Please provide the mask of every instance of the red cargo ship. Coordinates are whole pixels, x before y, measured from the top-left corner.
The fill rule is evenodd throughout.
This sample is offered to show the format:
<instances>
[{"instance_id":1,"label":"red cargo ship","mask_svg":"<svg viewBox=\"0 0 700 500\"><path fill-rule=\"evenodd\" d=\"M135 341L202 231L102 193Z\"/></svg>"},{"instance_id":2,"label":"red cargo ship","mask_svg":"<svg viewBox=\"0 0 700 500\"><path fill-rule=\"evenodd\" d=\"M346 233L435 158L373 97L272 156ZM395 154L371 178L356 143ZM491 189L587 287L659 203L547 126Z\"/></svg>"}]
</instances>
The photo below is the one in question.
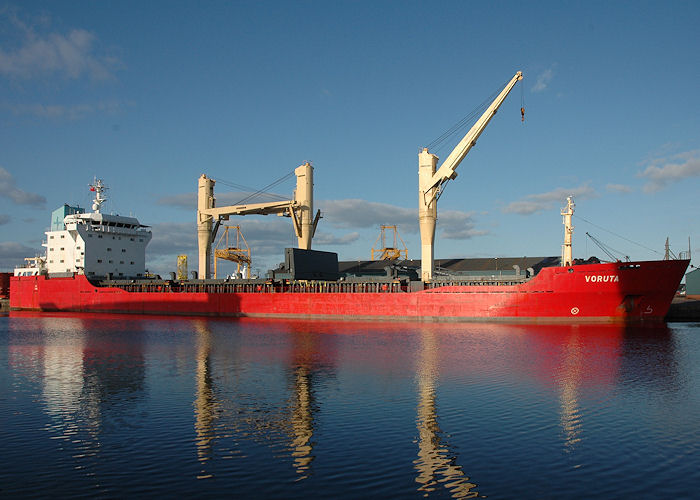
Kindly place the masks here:
<instances>
[{"instance_id":1,"label":"red cargo ship","mask_svg":"<svg viewBox=\"0 0 700 500\"><path fill-rule=\"evenodd\" d=\"M605 263L543 268L536 276L521 284L499 284L475 281L465 284L434 283L419 291L410 291L410 281L396 280L381 282L275 281L231 280L214 283L189 281L116 282L111 286L100 286L81 274L70 277L14 276L11 282L10 308L30 310L255 317L332 318L346 320L362 319L440 321L492 320L549 322L554 321L611 321L615 322L663 320L688 265L688 260Z\"/></svg>"},{"instance_id":2,"label":"red cargo ship","mask_svg":"<svg viewBox=\"0 0 700 500\"><path fill-rule=\"evenodd\" d=\"M467 276L457 273L439 277L435 271L433 253L437 205L446 183L457 177L456 170L515 84L523 78L518 71L439 167L437 157L425 148L419 153L419 219L422 251L420 273L402 277L392 271L382 278L340 276L336 254L311 251L311 241L321 213L313 217L313 168L308 163L296 169L297 187L293 200L216 208L212 180L204 174L199 178L197 224L199 244L199 276L206 279L145 279L145 248L152 234L134 218L102 214L100 208L104 200L104 185L98 180L90 187L96 194L91 214L67 205L53 212L51 231L47 232L46 257L32 259L35 265L17 269L11 280L10 309L58 311L196 315L243 317L277 317L443 321L493 320L514 321L625 321L663 320L690 261L674 260L575 264L571 249L573 201L570 197L564 210L565 238L559 266L546 265L521 273L518 265L514 274ZM266 279L210 280L211 243L222 221L233 215L275 214L292 218L300 249L287 249L285 270Z\"/></svg>"},{"instance_id":3,"label":"red cargo ship","mask_svg":"<svg viewBox=\"0 0 700 500\"><path fill-rule=\"evenodd\" d=\"M46 256L28 259L32 264L16 270L10 281L10 308L16 310L58 311L246 317L276 317L440 321L496 320L509 321L621 321L663 320L688 265L689 260L595 263L575 263L571 258L571 221L574 205L570 197L563 212L566 238L561 258L548 258L533 266L531 261L522 260L508 272L485 271L480 275L451 272L425 280L418 279L418 264L398 266L387 260L387 275L378 277L346 272L341 275L336 253L286 248L285 265L264 279L174 279L148 278L145 274L145 249L152 233L135 218L102 214L100 208L105 199L103 183L97 181L90 188L96 192L92 213L65 205L53 212L51 230L46 232ZM520 267L531 266L524 273Z\"/></svg>"}]
</instances>

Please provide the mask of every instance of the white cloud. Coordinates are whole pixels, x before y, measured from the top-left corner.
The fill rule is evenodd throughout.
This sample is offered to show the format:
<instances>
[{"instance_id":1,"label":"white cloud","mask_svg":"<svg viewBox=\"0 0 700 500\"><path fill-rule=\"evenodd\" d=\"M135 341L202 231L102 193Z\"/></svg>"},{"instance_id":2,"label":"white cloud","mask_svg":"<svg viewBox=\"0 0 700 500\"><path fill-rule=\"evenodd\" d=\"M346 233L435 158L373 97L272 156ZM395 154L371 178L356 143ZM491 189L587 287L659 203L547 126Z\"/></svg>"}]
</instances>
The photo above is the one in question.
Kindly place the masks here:
<instances>
[{"instance_id":1,"label":"white cloud","mask_svg":"<svg viewBox=\"0 0 700 500\"><path fill-rule=\"evenodd\" d=\"M318 200L316 204L322 211L321 227L326 224L338 229L377 229L382 224L398 225L400 232L416 234L419 230L417 208L408 208L360 199L345 199L341 200ZM445 210L438 213L438 228L441 232L441 237L448 239L467 239L489 233L487 231L475 229L474 212L464 212L456 210ZM196 193L185 193L163 197L158 200L159 204L192 210L196 210ZM324 245L345 245L356 241L359 237L358 233L353 232L340 236L327 232L318 233L314 239L315 244ZM217 207L235 203L247 195L239 192L217 195ZM262 227L271 227L269 223L265 226L249 226L258 233ZM287 220L281 221L283 227L291 228L291 223ZM266 234L266 238L277 239L271 234ZM242 228L251 224L240 222ZM273 231L278 231L280 226L275 226ZM263 200L251 200L251 202L258 202Z\"/></svg>"},{"instance_id":2,"label":"white cloud","mask_svg":"<svg viewBox=\"0 0 700 500\"><path fill-rule=\"evenodd\" d=\"M117 102L102 102L95 104L60 105L56 104L14 104L3 103L1 108L8 109L16 115L28 115L42 118L76 120L81 119L89 115L97 113L115 114L125 108L129 104Z\"/></svg>"},{"instance_id":3,"label":"white cloud","mask_svg":"<svg viewBox=\"0 0 700 500\"><path fill-rule=\"evenodd\" d=\"M193 192L191 193L184 193L162 197L157 200L157 204L166 206L170 206L180 208L191 210L197 210L197 193Z\"/></svg>"},{"instance_id":4,"label":"white cloud","mask_svg":"<svg viewBox=\"0 0 700 500\"><path fill-rule=\"evenodd\" d=\"M153 237L147 248L147 255L151 254L155 255L160 254L175 255L189 251L197 251L197 231L195 221L186 223L161 223L153 224L151 228Z\"/></svg>"},{"instance_id":5,"label":"white cloud","mask_svg":"<svg viewBox=\"0 0 700 500\"><path fill-rule=\"evenodd\" d=\"M318 202L324 218L330 225L340 228L377 228L381 224L387 224L398 225L403 230L404 226L407 232L417 232L418 228L417 220L417 209L409 209L388 204L358 199L346 199L342 200L325 200Z\"/></svg>"},{"instance_id":6,"label":"white cloud","mask_svg":"<svg viewBox=\"0 0 700 500\"><path fill-rule=\"evenodd\" d=\"M508 213L516 213L522 215L530 215L539 211L545 210L550 208L551 204L543 204L542 202L538 202L525 200L520 200L512 202L502 209L503 212Z\"/></svg>"},{"instance_id":7,"label":"white cloud","mask_svg":"<svg viewBox=\"0 0 700 500\"><path fill-rule=\"evenodd\" d=\"M551 191L543 193L528 195L525 199L512 202L501 210L505 213L516 213L522 215L530 215L540 211L552 210L557 203L563 203L567 196L572 196L576 199L583 199L592 198L597 196L595 190L587 184L572 188L557 188Z\"/></svg>"},{"instance_id":8,"label":"white cloud","mask_svg":"<svg viewBox=\"0 0 700 500\"><path fill-rule=\"evenodd\" d=\"M531 90L531 91L536 93L545 91L548 87L554 75L554 65L541 73L537 76L536 81Z\"/></svg>"},{"instance_id":9,"label":"white cloud","mask_svg":"<svg viewBox=\"0 0 700 500\"><path fill-rule=\"evenodd\" d=\"M606 186L606 190L610 192L626 193L630 193L634 190L629 186L620 184L607 184Z\"/></svg>"},{"instance_id":10,"label":"white cloud","mask_svg":"<svg viewBox=\"0 0 700 500\"><path fill-rule=\"evenodd\" d=\"M12 174L2 167L0 167L0 197L8 198L17 204L34 206L37 207L43 207L46 202L46 198L40 195L24 191L16 187L16 183Z\"/></svg>"},{"instance_id":11,"label":"white cloud","mask_svg":"<svg viewBox=\"0 0 700 500\"><path fill-rule=\"evenodd\" d=\"M83 29L72 29L65 33L52 32L38 33L31 27L24 23L16 16L6 11L4 24L14 29L18 43L13 47L3 46L0 50L0 74L12 78L25 79L58 75L70 79L76 79L85 76L93 80L103 80L111 77L118 61L97 51L97 37L92 33Z\"/></svg>"},{"instance_id":12,"label":"white cloud","mask_svg":"<svg viewBox=\"0 0 700 500\"><path fill-rule=\"evenodd\" d=\"M313 239L313 245L326 246L334 246L347 245L360 239L360 234L357 232L348 233L340 237L330 233L319 231L317 231Z\"/></svg>"},{"instance_id":13,"label":"white cloud","mask_svg":"<svg viewBox=\"0 0 700 500\"><path fill-rule=\"evenodd\" d=\"M419 232L418 215L418 209L401 207L379 202L372 202L360 199L344 199L346 200L323 201L319 203L322 208L323 216L330 225L339 228L366 228L377 229L382 224L397 225L400 233L410 233L414 234ZM467 239L477 236L488 234L488 231L475 229L474 213L455 210L438 211L438 221L437 228L441 233L441 237L447 239Z\"/></svg>"},{"instance_id":14,"label":"white cloud","mask_svg":"<svg viewBox=\"0 0 700 500\"><path fill-rule=\"evenodd\" d=\"M10 242L0 242L0 269L10 270L16 267L24 264L24 258L33 256L44 253L16 242L8 241Z\"/></svg>"},{"instance_id":15,"label":"white cloud","mask_svg":"<svg viewBox=\"0 0 700 500\"><path fill-rule=\"evenodd\" d=\"M648 182L644 186L644 191L648 193L655 192L667 186L667 184L680 181L687 178L696 177L700 176L700 150L694 150L685 152L666 158L652 160L649 165L642 171L637 174L640 177L647 178Z\"/></svg>"},{"instance_id":16,"label":"white cloud","mask_svg":"<svg viewBox=\"0 0 700 500\"><path fill-rule=\"evenodd\" d=\"M489 234L488 230L479 230L475 229L474 212L465 212L453 210L444 210L438 212L438 228L441 233L441 238L457 240L468 239L478 236Z\"/></svg>"}]
</instances>

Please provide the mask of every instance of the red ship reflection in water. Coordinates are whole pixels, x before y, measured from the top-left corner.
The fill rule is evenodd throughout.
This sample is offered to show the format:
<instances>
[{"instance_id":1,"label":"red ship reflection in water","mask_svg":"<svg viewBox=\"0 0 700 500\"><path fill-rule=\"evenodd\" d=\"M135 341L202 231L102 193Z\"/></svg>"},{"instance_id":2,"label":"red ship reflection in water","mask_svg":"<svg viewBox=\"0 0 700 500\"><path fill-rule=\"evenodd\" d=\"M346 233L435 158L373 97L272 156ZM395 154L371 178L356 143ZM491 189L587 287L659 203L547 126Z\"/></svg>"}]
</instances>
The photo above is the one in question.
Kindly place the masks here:
<instances>
[{"instance_id":1,"label":"red ship reflection in water","mask_svg":"<svg viewBox=\"0 0 700 500\"><path fill-rule=\"evenodd\" d=\"M85 460L105 453L103 439L117 420L126 418L137 404L150 397L148 387L167 387L168 382L150 380L158 373L170 373L175 394L188 379L195 392L191 400L194 413L193 445L199 467L196 478L203 481L217 476L215 464L224 459L246 458L246 441L271 449L276 460L288 461L297 481L304 481L314 474L314 465L338 446L353 444L345 453L361 455L364 461L380 460L372 432L396 436L395 429L368 430L367 423L381 399L381 412L413 412L415 426L413 458L409 459L418 491L425 494L444 488L454 499L479 495L477 484L460 464L468 455L453 445L454 435L469 426L479 400L454 400L479 388L496 398L534 398L556 401L562 449L573 454L585 433L587 417L581 401L605 400L626 377L644 377L637 366L654 365L648 375L650 384L675 384L675 349L671 332L666 326L640 327L617 325L551 325L362 323L244 319L236 321L193 319L162 320L125 316L11 313L9 359L14 374L42 385L43 409L53 422L46 430L58 438L78 443ZM653 346L653 363L649 361L650 351L638 348L640 339ZM525 395L517 396L524 386L530 388ZM399 448L411 443L391 443ZM327 451L319 455L318 446Z\"/></svg>"}]
</instances>

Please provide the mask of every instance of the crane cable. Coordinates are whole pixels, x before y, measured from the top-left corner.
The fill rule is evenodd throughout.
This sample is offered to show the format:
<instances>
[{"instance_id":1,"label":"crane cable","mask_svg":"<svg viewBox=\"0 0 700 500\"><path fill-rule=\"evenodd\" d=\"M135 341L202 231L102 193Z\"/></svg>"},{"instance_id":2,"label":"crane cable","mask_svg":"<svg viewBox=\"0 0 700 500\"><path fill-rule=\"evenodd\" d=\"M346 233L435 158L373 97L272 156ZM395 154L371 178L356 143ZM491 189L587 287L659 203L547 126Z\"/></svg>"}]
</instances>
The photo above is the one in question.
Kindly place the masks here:
<instances>
[{"instance_id":1,"label":"crane cable","mask_svg":"<svg viewBox=\"0 0 700 500\"><path fill-rule=\"evenodd\" d=\"M464 128L469 123L475 120L476 117L481 115L499 94L508 83L509 80L499 87L487 98L468 114L427 145L427 149L437 149L443 146L446 140L452 139L455 134Z\"/></svg>"},{"instance_id":2,"label":"crane cable","mask_svg":"<svg viewBox=\"0 0 700 500\"><path fill-rule=\"evenodd\" d=\"M596 238L588 232L584 233L604 252L605 252L612 261L613 262L618 261L618 262L622 260L617 257L617 254L621 254L623 253L605 244L601 241ZM625 260L629 261L629 257L625 256Z\"/></svg>"},{"instance_id":3,"label":"crane cable","mask_svg":"<svg viewBox=\"0 0 700 500\"><path fill-rule=\"evenodd\" d=\"M574 214L574 217L583 221L599 229L624 240L654 253L661 254L659 251L645 246L639 243L622 236L593 223L580 216Z\"/></svg>"},{"instance_id":4,"label":"crane cable","mask_svg":"<svg viewBox=\"0 0 700 500\"><path fill-rule=\"evenodd\" d=\"M225 185L231 187L245 191L254 191L252 193L232 205L239 205L245 203L249 200L259 195L265 195L277 199L281 201L287 198L286 197L272 193L266 191L284 182L294 175L294 170L270 184L260 189L256 190L252 188L236 184L232 182L221 179L214 179L215 181Z\"/></svg>"}]
</instances>

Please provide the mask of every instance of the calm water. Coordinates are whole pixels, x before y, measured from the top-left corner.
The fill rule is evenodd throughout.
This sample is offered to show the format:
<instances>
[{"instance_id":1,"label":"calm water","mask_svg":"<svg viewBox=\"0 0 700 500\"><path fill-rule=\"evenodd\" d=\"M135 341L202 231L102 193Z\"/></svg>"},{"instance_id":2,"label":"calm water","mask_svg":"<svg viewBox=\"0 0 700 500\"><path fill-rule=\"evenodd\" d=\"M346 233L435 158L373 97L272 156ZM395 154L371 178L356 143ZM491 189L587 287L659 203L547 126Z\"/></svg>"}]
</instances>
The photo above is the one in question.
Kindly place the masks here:
<instances>
[{"instance_id":1,"label":"calm water","mask_svg":"<svg viewBox=\"0 0 700 500\"><path fill-rule=\"evenodd\" d=\"M342 323L253 320L235 321L116 316L14 314L0 318L0 445L2 449L0 492L1 497L116 497L160 495L227 496L241 498L468 498L696 498L700 483L700 324L676 324L653 328L598 326L524 326L473 324Z\"/></svg>"}]
</instances>

